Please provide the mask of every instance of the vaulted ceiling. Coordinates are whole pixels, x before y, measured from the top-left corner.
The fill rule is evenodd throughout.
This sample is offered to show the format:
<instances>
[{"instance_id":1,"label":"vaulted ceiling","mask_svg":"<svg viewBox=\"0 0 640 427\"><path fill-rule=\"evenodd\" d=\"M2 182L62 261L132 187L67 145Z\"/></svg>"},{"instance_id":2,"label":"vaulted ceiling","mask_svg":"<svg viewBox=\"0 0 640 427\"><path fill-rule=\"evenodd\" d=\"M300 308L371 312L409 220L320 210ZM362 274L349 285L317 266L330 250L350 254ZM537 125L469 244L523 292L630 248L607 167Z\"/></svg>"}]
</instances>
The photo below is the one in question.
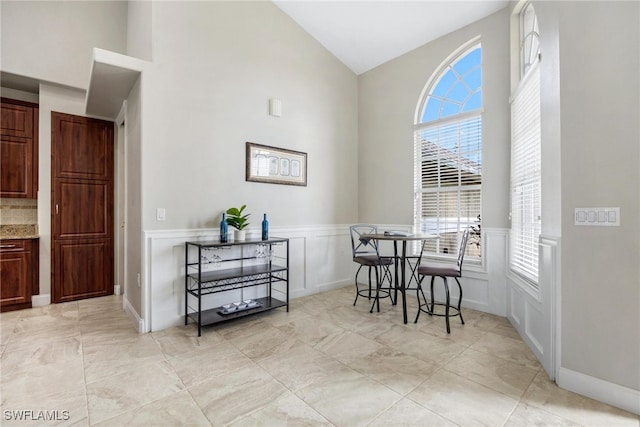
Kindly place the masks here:
<instances>
[{"instance_id":1,"label":"vaulted ceiling","mask_svg":"<svg viewBox=\"0 0 640 427\"><path fill-rule=\"evenodd\" d=\"M489 15L507 6L509 0L427 0L399 1L393 0L377 1L308 1L272 0L275 4L354 72L360 74L455 30Z\"/></svg>"}]
</instances>

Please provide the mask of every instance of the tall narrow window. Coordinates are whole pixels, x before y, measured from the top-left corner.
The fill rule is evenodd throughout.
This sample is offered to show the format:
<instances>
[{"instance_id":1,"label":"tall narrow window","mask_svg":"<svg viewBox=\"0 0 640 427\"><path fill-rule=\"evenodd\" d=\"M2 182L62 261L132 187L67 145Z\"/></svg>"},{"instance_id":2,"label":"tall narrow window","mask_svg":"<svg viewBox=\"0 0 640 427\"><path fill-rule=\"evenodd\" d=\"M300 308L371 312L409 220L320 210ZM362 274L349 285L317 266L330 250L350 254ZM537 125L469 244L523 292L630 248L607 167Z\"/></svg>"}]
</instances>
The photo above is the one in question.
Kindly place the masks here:
<instances>
[{"instance_id":1,"label":"tall narrow window","mask_svg":"<svg viewBox=\"0 0 640 427\"><path fill-rule=\"evenodd\" d=\"M439 234L440 238L429 242L425 250L433 255L456 256L458 232L472 226L480 230L482 171L482 51L480 43L476 42L461 49L459 54L442 65L431 78L424 96L420 101L414 133L415 184L415 206L414 225L422 232ZM479 233L476 238L467 248L468 259L481 256Z\"/></svg>"},{"instance_id":2,"label":"tall narrow window","mask_svg":"<svg viewBox=\"0 0 640 427\"><path fill-rule=\"evenodd\" d=\"M510 247L510 269L537 287L538 279L538 242L541 231L541 142L539 49L537 21L533 7L530 3L525 5L520 13L520 59L521 79L511 102L511 121L512 131L511 154L511 220Z\"/></svg>"}]
</instances>

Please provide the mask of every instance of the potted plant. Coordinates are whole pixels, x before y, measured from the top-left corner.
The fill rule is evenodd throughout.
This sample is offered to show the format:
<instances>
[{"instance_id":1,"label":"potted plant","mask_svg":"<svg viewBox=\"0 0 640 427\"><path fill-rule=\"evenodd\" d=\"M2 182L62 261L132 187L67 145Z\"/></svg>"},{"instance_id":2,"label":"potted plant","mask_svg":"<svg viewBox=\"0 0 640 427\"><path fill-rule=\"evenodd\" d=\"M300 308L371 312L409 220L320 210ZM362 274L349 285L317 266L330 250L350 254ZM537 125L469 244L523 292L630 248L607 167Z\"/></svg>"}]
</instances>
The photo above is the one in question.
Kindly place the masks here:
<instances>
[{"instance_id":1,"label":"potted plant","mask_svg":"<svg viewBox=\"0 0 640 427\"><path fill-rule=\"evenodd\" d=\"M236 229L234 232L234 240L239 241L245 241L245 228L249 225L248 220L250 214L242 214L247 205L242 205L239 209L234 207L230 208L226 211L227 216L226 221L228 225Z\"/></svg>"}]
</instances>

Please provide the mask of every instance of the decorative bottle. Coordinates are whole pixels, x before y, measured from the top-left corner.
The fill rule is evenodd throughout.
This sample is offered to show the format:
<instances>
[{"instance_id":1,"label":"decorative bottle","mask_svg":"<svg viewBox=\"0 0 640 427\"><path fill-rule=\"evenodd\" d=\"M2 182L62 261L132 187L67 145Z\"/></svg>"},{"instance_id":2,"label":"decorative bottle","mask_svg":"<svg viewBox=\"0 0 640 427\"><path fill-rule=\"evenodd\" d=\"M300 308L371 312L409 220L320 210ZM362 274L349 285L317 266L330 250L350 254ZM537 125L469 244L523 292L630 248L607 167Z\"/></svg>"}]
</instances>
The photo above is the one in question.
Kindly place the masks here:
<instances>
[{"instance_id":1,"label":"decorative bottle","mask_svg":"<svg viewBox=\"0 0 640 427\"><path fill-rule=\"evenodd\" d=\"M262 240L267 240L269 239L268 234L268 230L269 224L267 218L267 214L265 213L263 218L262 225Z\"/></svg>"},{"instance_id":2,"label":"decorative bottle","mask_svg":"<svg viewBox=\"0 0 640 427\"><path fill-rule=\"evenodd\" d=\"M226 219L226 213L222 213L222 220L220 224L220 242L225 244L228 240L228 225Z\"/></svg>"}]
</instances>

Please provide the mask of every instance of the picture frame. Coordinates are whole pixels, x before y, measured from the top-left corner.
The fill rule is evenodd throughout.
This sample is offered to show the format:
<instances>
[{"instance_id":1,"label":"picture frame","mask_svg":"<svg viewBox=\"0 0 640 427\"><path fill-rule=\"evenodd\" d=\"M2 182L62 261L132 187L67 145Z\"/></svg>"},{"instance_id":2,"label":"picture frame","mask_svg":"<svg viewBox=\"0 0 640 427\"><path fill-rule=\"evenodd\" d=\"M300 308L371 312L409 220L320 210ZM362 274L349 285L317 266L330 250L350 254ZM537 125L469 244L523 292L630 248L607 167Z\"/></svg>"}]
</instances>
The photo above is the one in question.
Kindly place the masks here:
<instances>
[{"instance_id":1,"label":"picture frame","mask_svg":"<svg viewBox=\"0 0 640 427\"><path fill-rule=\"evenodd\" d=\"M307 153L249 142L246 142L246 181L277 184L303 186L307 186Z\"/></svg>"}]
</instances>

